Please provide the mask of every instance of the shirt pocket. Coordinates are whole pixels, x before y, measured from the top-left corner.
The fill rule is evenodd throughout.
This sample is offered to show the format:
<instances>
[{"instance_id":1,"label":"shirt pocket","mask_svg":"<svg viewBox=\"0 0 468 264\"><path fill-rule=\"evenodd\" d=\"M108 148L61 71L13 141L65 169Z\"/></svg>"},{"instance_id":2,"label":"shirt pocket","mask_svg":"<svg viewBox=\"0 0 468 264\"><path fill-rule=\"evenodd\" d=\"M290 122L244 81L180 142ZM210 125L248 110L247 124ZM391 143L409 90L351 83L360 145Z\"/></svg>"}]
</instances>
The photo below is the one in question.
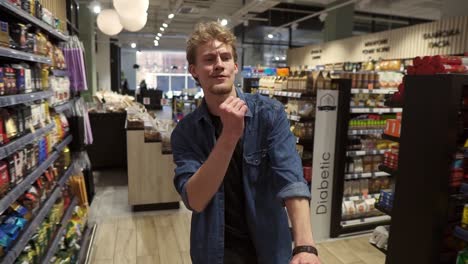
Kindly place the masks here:
<instances>
[{"instance_id":1,"label":"shirt pocket","mask_svg":"<svg viewBox=\"0 0 468 264\"><path fill-rule=\"evenodd\" d=\"M266 149L262 149L260 150L245 154L244 157L246 168L245 172L247 173L247 179L252 182L257 182L258 178L261 174L263 170L266 165L266 161L268 154L268 150Z\"/></svg>"}]
</instances>

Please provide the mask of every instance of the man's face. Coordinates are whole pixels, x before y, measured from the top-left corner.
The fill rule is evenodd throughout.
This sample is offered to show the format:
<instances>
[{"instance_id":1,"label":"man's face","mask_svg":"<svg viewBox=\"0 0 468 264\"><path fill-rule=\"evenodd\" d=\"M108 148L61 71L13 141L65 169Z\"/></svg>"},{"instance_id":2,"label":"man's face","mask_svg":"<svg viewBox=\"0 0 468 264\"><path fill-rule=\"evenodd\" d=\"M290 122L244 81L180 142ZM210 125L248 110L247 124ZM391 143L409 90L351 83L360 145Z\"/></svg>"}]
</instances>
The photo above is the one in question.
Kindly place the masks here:
<instances>
[{"instance_id":1,"label":"man's face","mask_svg":"<svg viewBox=\"0 0 468 264\"><path fill-rule=\"evenodd\" d=\"M198 47L196 51L196 60L195 64L190 65L190 71L193 77L197 78L203 89L205 94L210 93L214 95L222 95L231 93L233 87L235 75L237 74L238 70L237 64L234 61L234 57L232 47L217 40L213 40Z\"/></svg>"}]
</instances>

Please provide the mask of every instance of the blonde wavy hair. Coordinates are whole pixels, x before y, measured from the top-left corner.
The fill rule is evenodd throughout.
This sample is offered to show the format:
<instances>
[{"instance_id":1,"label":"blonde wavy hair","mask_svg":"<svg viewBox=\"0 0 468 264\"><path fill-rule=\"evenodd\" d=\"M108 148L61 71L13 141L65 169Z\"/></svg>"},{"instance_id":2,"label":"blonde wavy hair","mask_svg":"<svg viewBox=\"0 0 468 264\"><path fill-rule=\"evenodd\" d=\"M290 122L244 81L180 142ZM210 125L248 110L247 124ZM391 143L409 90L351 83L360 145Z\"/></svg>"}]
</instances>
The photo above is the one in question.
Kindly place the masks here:
<instances>
[{"instance_id":1,"label":"blonde wavy hair","mask_svg":"<svg viewBox=\"0 0 468 264\"><path fill-rule=\"evenodd\" d=\"M234 62L237 63L237 55L235 43L236 42L236 38L232 32L228 29L222 26L217 22L211 21L213 22L203 22L196 24L195 28L189 38L187 42L186 53L186 57L189 65L196 63L196 52L198 47L210 41L217 40L227 45L231 46L233 54Z\"/></svg>"}]
</instances>

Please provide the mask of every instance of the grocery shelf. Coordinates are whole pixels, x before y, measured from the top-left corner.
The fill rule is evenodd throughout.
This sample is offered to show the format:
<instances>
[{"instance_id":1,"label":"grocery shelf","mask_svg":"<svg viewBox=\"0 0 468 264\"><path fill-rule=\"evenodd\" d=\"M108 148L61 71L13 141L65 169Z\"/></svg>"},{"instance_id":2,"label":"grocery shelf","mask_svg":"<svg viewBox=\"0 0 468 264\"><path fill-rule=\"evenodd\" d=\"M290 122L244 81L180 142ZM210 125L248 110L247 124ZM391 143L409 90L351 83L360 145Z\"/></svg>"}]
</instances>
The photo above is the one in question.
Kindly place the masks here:
<instances>
[{"instance_id":1,"label":"grocery shelf","mask_svg":"<svg viewBox=\"0 0 468 264\"><path fill-rule=\"evenodd\" d=\"M378 134L382 134L384 131L384 129L353 129L348 131L348 135L367 135Z\"/></svg>"},{"instance_id":2,"label":"grocery shelf","mask_svg":"<svg viewBox=\"0 0 468 264\"><path fill-rule=\"evenodd\" d=\"M7 208L29 189L31 186L43 173L58 157L58 152L53 152L42 164L31 173L23 179L23 181L17 185L4 196L0 201L0 212L4 212Z\"/></svg>"},{"instance_id":3,"label":"grocery shelf","mask_svg":"<svg viewBox=\"0 0 468 264\"><path fill-rule=\"evenodd\" d=\"M1 147L0 148L0 159L3 159L9 156L25 146L26 145L30 143L37 138L42 136L51 131L54 127L54 123L52 123L40 129L39 129L33 133L30 133L15 140Z\"/></svg>"},{"instance_id":4,"label":"grocery shelf","mask_svg":"<svg viewBox=\"0 0 468 264\"><path fill-rule=\"evenodd\" d=\"M357 196L355 196L343 197L344 202L345 201L354 201L368 199L372 198L377 199L379 198L380 194L381 193L377 193L373 194L369 194L364 196L363 195Z\"/></svg>"},{"instance_id":5,"label":"grocery shelf","mask_svg":"<svg viewBox=\"0 0 468 264\"><path fill-rule=\"evenodd\" d=\"M393 175L397 174L397 170L391 168L384 165L379 165L379 170L387 173Z\"/></svg>"},{"instance_id":6,"label":"grocery shelf","mask_svg":"<svg viewBox=\"0 0 468 264\"><path fill-rule=\"evenodd\" d=\"M4 47L0 47L0 57L4 57L9 58L26 61L41 63L46 64L52 64L52 63L51 59L47 57L34 54L33 53L25 52L9 48Z\"/></svg>"},{"instance_id":7,"label":"grocery shelf","mask_svg":"<svg viewBox=\"0 0 468 264\"><path fill-rule=\"evenodd\" d=\"M388 252L384 249L378 247L374 244L372 243L368 243L378 250L386 255L387 253Z\"/></svg>"},{"instance_id":8,"label":"grocery shelf","mask_svg":"<svg viewBox=\"0 0 468 264\"><path fill-rule=\"evenodd\" d=\"M357 226L361 225L370 224L380 223L387 222L391 220L391 217L387 215L383 215L385 216L380 216L370 217L355 219L351 220L341 221L341 226L342 224L343 228Z\"/></svg>"},{"instance_id":9,"label":"grocery shelf","mask_svg":"<svg viewBox=\"0 0 468 264\"><path fill-rule=\"evenodd\" d=\"M345 174L344 178L346 179L344 180L359 179L366 178L383 177L387 177L392 175L385 172L379 171L380 172L364 173L359 173Z\"/></svg>"},{"instance_id":10,"label":"grocery shelf","mask_svg":"<svg viewBox=\"0 0 468 264\"><path fill-rule=\"evenodd\" d=\"M66 171L61 177L59 180L58 184L61 186L65 186L65 185L73 174L75 168L75 164L76 163L72 162L68 169Z\"/></svg>"},{"instance_id":11,"label":"grocery shelf","mask_svg":"<svg viewBox=\"0 0 468 264\"><path fill-rule=\"evenodd\" d=\"M51 107L54 108L55 112L60 113L65 112L67 110L72 108L72 104L71 101L67 101L67 102L54 106Z\"/></svg>"},{"instance_id":12,"label":"grocery shelf","mask_svg":"<svg viewBox=\"0 0 468 264\"><path fill-rule=\"evenodd\" d=\"M301 122L311 121L315 119L311 117L302 117L298 115L288 115L288 119L292 121L300 122L303 121Z\"/></svg>"},{"instance_id":13,"label":"grocery shelf","mask_svg":"<svg viewBox=\"0 0 468 264\"><path fill-rule=\"evenodd\" d=\"M56 233L56 234L53 240L49 245L49 247L46 254L41 263L50 263L50 259L54 256L57 251L59 244L60 241L66 231L66 229L67 225L73 214L75 207L78 203L78 198L74 197L69 206L64 214L60 223L60 226Z\"/></svg>"},{"instance_id":14,"label":"grocery shelf","mask_svg":"<svg viewBox=\"0 0 468 264\"><path fill-rule=\"evenodd\" d=\"M382 138L385 139L390 140L395 142L399 142L400 138L395 136L389 135L384 133L383 135L382 133Z\"/></svg>"},{"instance_id":15,"label":"grocery shelf","mask_svg":"<svg viewBox=\"0 0 468 264\"><path fill-rule=\"evenodd\" d=\"M463 229L461 226L456 226L453 232L453 235L458 238L466 242L468 242L468 230Z\"/></svg>"},{"instance_id":16,"label":"grocery shelf","mask_svg":"<svg viewBox=\"0 0 468 264\"><path fill-rule=\"evenodd\" d=\"M24 94L18 94L14 95L2 96L0 98L0 107L4 107L14 105L27 103L32 102L43 99L46 99L53 96L54 93L51 91L42 91L40 92L36 92Z\"/></svg>"},{"instance_id":17,"label":"grocery shelf","mask_svg":"<svg viewBox=\"0 0 468 264\"><path fill-rule=\"evenodd\" d=\"M12 4L7 0L0 0L0 8L14 15L23 21L26 21L40 28L45 32L54 37L62 41L68 41L69 36L59 31L43 21L31 15L27 12L17 7ZM67 21L62 21L65 22Z\"/></svg>"},{"instance_id":18,"label":"grocery shelf","mask_svg":"<svg viewBox=\"0 0 468 264\"><path fill-rule=\"evenodd\" d=\"M390 151L390 149L385 149L381 150L370 150L352 151L347 151L346 154L349 157L361 156L372 155L381 155L388 151Z\"/></svg>"},{"instance_id":19,"label":"grocery shelf","mask_svg":"<svg viewBox=\"0 0 468 264\"><path fill-rule=\"evenodd\" d=\"M33 219L22 232L19 237L14 243L12 247L7 253L3 259L1 263L4 264L10 264L14 263L25 247L28 243L32 236L37 230L40 225L48 214L58 198L59 198L61 194L61 190L60 186L56 186L54 190L50 196L47 200L43 205L39 211L34 217Z\"/></svg>"},{"instance_id":20,"label":"grocery shelf","mask_svg":"<svg viewBox=\"0 0 468 264\"><path fill-rule=\"evenodd\" d=\"M277 91L266 89L258 89L258 93L265 95L283 96L284 97L295 98L308 97L312 97L312 95L307 93L296 92L286 91Z\"/></svg>"},{"instance_id":21,"label":"grocery shelf","mask_svg":"<svg viewBox=\"0 0 468 264\"><path fill-rule=\"evenodd\" d=\"M80 250L78 254L78 258L76 263L82 264L83 263L88 263L89 258L91 255L91 251L93 243L95 236L97 226L95 223L93 226L89 227L89 226L85 229L84 234L81 239L81 241Z\"/></svg>"},{"instance_id":22,"label":"grocery shelf","mask_svg":"<svg viewBox=\"0 0 468 264\"><path fill-rule=\"evenodd\" d=\"M391 209L385 208L387 207L382 206L378 203L375 203L374 206L376 209L390 216L391 216Z\"/></svg>"},{"instance_id":23,"label":"grocery shelf","mask_svg":"<svg viewBox=\"0 0 468 264\"><path fill-rule=\"evenodd\" d=\"M59 152L61 152L67 145L71 143L73 138L72 135L68 135L67 137L54 147L54 149L58 151Z\"/></svg>"},{"instance_id":24,"label":"grocery shelf","mask_svg":"<svg viewBox=\"0 0 468 264\"><path fill-rule=\"evenodd\" d=\"M69 75L67 70L57 69L52 69L51 71L54 76L59 77L65 77L69 76Z\"/></svg>"},{"instance_id":25,"label":"grocery shelf","mask_svg":"<svg viewBox=\"0 0 468 264\"><path fill-rule=\"evenodd\" d=\"M398 92L398 89L366 89L352 88L351 90L351 94L388 94L392 94Z\"/></svg>"},{"instance_id":26,"label":"grocery shelf","mask_svg":"<svg viewBox=\"0 0 468 264\"><path fill-rule=\"evenodd\" d=\"M374 113L378 114L387 113L400 113L403 111L402 108L365 108L354 107L350 108L350 113Z\"/></svg>"}]
</instances>

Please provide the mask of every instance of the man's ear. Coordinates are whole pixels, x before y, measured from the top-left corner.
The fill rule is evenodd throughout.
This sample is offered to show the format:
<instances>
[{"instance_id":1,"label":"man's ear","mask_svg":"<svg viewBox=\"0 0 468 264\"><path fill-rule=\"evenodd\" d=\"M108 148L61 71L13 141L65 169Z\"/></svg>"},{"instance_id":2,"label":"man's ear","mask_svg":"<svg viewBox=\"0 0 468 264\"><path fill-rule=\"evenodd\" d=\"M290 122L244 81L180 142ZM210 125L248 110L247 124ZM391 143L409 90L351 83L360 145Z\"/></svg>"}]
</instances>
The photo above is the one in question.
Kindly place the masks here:
<instances>
[{"instance_id":1,"label":"man's ear","mask_svg":"<svg viewBox=\"0 0 468 264\"><path fill-rule=\"evenodd\" d=\"M196 72L196 68L194 64L190 64L189 67L189 71L193 77L194 78L198 78L198 74Z\"/></svg>"},{"instance_id":2,"label":"man's ear","mask_svg":"<svg viewBox=\"0 0 468 264\"><path fill-rule=\"evenodd\" d=\"M238 63L233 64L235 65L235 74L239 73L238 72Z\"/></svg>"}]
</instances>

